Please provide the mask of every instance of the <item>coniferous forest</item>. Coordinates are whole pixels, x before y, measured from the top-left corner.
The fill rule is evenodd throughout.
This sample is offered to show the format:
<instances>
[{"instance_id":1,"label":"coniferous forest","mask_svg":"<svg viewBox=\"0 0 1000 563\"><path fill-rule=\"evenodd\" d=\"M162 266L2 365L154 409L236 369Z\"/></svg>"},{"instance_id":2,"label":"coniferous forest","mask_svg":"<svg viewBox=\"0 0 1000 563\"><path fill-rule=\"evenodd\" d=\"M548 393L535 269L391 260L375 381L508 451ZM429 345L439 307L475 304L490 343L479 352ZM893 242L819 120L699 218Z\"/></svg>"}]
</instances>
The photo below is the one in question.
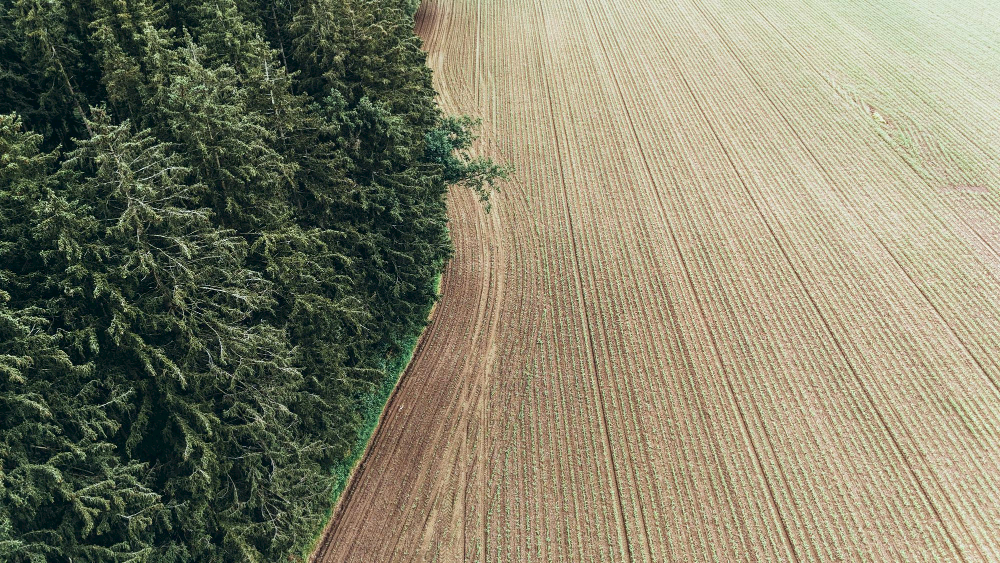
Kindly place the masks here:
<instances>
[{"instance_id":1,"label":"coniferous forest","mask_svg":"<svg viewBox=\"0 0 1000 563\"><path fill-rule=\"evenodd\" d=\"M440 272L451 251L446 222L446 189L461 183L485 196L507 169L469 154L472 120L441 115L413 26L413 0L11 0L0 3L0 562L232 562L297 560L324 522L339 478L334 469L355 452L364 401L387 378L387 365L404 352L402 343L422 330Z\"/></svg>"}]
</instances>

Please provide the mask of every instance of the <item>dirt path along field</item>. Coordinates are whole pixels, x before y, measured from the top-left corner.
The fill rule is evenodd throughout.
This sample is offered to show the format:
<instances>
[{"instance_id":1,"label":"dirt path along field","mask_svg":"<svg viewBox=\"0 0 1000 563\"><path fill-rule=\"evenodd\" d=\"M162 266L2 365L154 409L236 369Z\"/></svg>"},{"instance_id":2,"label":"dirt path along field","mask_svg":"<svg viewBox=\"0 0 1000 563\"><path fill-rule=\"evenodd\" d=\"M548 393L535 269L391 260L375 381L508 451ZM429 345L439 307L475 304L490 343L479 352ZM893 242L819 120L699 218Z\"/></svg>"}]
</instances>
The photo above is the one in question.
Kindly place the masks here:
<instances>
[{"instance_id":1,"label":"dirt path along field","mask_svg":"<svg viewBox=\"0 0 1000 563\"><path fill-rule=\"evenodd\" d=\"M450 203L457 252L443 279L443 298L314 557L317 562L450 561L946 561L1000 561L1000 147L1000 4L985 0L425 0L417 19L445 110L484 118L480 151L518 167L487 215L469 192L455 190Z\"/></svg>"}]
</instances>

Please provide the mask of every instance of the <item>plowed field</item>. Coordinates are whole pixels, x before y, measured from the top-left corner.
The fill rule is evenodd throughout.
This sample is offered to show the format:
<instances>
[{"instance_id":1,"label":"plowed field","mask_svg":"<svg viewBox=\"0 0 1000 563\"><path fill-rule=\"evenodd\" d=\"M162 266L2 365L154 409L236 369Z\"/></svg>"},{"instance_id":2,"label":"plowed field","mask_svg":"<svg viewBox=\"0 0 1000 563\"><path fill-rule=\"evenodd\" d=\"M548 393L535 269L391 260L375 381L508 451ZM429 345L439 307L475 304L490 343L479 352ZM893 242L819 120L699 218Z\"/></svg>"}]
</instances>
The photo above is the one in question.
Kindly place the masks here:
<instances>
[{"instance_id":1,"label":"plowed field","mask_svg":"<svg viewBox=\"0 0 1000 563\"><path fill-rule=\"evenodd\" d=\"M469 192L455 190L450 198L457 254L443 278L443 297L315 556L320 562L457 561L1000 561L1000 2L988 0L426 0L417 17L445 110L484 118L480 151L518 167L487 215Z\"/></svg>"}]
</instances>

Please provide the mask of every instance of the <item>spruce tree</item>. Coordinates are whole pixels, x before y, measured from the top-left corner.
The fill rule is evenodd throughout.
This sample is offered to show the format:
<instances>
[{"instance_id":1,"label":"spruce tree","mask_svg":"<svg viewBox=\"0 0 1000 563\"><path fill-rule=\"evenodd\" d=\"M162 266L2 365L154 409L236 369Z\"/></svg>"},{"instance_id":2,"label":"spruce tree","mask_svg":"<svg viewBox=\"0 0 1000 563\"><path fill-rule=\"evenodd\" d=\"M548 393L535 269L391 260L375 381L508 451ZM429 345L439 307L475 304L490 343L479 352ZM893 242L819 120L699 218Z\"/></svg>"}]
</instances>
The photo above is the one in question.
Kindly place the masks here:
<instances>
[{"instance_id":1,"label":"spruce tree","mask_svg":"<svg viewBox=\"0 0 1000 563\"><path fill-rule=\"evenodd\" d=\"M45 267L39 259L48 247L35 233L34 225L40 201L53 198L58 188L51 172L57 155L40 153L41 135L26 133L16 115L0 116L0 227L3 237L0 253L5 268L0 274L0 281L7 290L0 290L0 557L5 561L127 561L151 554L149 526L162 507L159 495L143 482L149 466L138 460L121 458L114 440L122 425L115 415L127 409L134 393L126 386L100 380L94 362L74 361L66 349L71 338L51 330L65 312L49 299L27 298L32 288L47 281L36 273Z\"/></svg>"}]
</instances>

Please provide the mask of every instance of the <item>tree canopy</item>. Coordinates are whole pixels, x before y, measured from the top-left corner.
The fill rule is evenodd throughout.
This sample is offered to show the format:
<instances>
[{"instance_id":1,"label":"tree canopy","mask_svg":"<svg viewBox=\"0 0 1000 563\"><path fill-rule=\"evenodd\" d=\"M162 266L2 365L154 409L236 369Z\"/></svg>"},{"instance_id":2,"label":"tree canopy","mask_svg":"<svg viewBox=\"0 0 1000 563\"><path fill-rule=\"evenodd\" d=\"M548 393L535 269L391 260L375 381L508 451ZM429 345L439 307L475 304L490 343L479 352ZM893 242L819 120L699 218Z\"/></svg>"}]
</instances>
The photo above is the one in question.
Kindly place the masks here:
<instances>
[{"instance_id":1,"label":"tree canopy","mask_svg":"<svg viewBox=\"0 0 1000 563\"><path fill-rule=\"evenodd\" d=\"M400 353L400 342L420 331L435 295L434 283L451 252L446 213L447 186L464 183L485 197L508 169L469 155L474 121L441 115L413 26L413 0L129 0L11 0L0 5L0 561L20 562L238 562L294 560L321 526L336 482L331 469L348 457L357 440L365 397L385 380L387 361Z\"/></svg>"}]
</instances>

